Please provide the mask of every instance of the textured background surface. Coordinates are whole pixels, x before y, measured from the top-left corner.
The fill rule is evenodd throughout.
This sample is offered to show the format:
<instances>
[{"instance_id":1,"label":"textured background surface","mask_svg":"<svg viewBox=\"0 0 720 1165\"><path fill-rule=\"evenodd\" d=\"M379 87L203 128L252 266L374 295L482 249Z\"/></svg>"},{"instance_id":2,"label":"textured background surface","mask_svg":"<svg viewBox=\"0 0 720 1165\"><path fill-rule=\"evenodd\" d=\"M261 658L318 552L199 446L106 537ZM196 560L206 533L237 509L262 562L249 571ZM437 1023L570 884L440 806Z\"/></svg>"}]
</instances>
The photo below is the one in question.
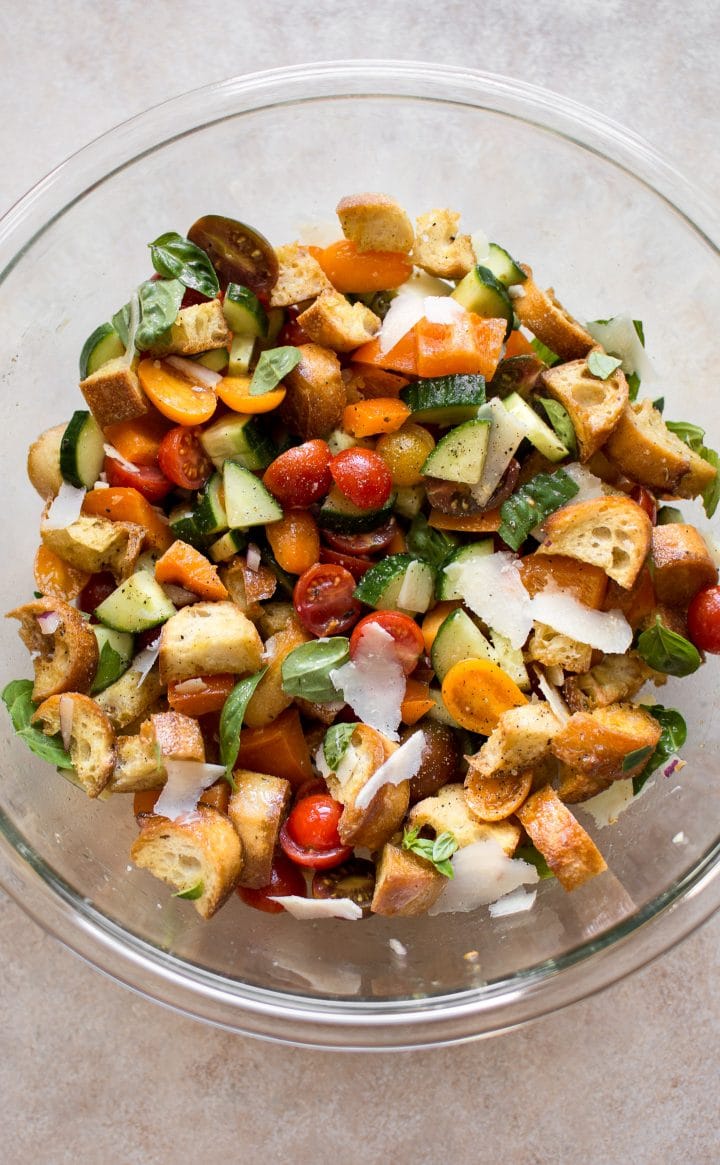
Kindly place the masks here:
<instances>
[{"instance_id":1,"label":"textured background surface","mask_svg":"<svg viewBox=\"0 0 720 1165\"><path fill-rule=\"evenodd\" d=\"M3 1103L2 1163L162 1165L202 1157L209 1164L239 1157L265 1162L407 1162L499 1160L510 1163L702 1163L718 1160L719 920L715 920L663 960L590 1001L504 1037L453 1049L370 1057L312 1053L275 1047L214 1031L145 1002L98 975L51 941L11 903L0 902L0 1098ZM523 8L400 0L351 6L320 0L276 7L232 1L216 9L179 2L37 2L33 5L0 5L0 37L4 48L0 100L4 113L0 205L3 209L64 156L121 120L177 92L236 73L317 59L353 56L422 58L489 69L546 85L633 126L709 189L718 189L717 109L720 96L716 60L720 23L717 4L691 0L683 6L614 0L599 4L544 0Z\"/></svg>"}]
</instances>

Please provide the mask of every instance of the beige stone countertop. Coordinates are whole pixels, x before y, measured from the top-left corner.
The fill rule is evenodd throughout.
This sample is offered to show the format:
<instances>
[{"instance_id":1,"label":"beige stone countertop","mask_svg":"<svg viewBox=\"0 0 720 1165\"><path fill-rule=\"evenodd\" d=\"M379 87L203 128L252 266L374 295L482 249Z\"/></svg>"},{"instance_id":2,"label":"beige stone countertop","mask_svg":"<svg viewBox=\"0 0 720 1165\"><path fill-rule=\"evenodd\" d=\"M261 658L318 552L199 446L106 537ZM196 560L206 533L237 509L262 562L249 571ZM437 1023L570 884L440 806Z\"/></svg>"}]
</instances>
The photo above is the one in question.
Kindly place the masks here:
<instances>
[{"instance_id":1,"label":"beige stone countertop","mask_svg":"<svg viewBox=\"0 0 720 1165\"><path fill-rule=\"evenodd\" d=\"M704 1164L720 1159L719 1079L720 1039L720 919L716 918L666 957L594 998L505 1036L453 1048L374 1056L305 1051L266 1044L206 1027L147 1002L96 973L49 938L10 901L0 900L0 1098L2 1105L0 1160L5 1165L160 1165L172 1162L293 1162L297 1165L499 1161L511 1165ZM414 58L478 67L545 85L633 126L708 189L720 190L718 140L720 9L712 0L648 4L635 0L541 0L526 6L395 0L346 4L316 0L274 6L231 0L218 8L172 0L34 2L0 6L3 163L0 173L0 208L4 208L64 157L113 124L183 90L237 73L304 61L348 57Z\"/></svg>"}]
</instances>

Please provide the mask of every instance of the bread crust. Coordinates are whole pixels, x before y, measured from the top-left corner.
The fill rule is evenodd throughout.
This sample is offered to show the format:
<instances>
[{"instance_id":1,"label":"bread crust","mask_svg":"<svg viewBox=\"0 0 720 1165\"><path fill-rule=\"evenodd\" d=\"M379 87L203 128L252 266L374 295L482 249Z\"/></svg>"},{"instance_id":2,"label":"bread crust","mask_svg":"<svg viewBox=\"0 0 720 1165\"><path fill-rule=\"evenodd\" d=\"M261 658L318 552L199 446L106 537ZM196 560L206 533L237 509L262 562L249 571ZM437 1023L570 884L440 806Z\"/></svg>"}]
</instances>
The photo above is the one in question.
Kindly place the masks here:
<instances>
[{"instance_id":1,"label":"bread crust","mask_svg":"<svg viewBox=\"0 0 720 1165\"><path fill-rule=\"evenodd\" d=\"M362 723L357 725L350 742L355 752L355 762L352 771L342 784L332 772L326 778L330 794L345 807L338 826L339 835L344 845L363 846L373 850L378 849L391 838L403 821L409 805L409 781L403 781L399 785L385 784L380 788L367 806L361 809L356 806L356 798L373 775L396 748L374 729Z\"/></svg>"},{"instance_id":2,"label":"bread crust","mask_svg":"<svg viewBox=\"0 0 720 1165\"><path fill-rule=\"evenodd\" d=\"M662 416L649 400L627 403L603 450L607 457L631 480L655 490L674 491L691 468L691 451L677 436L667 429Z\"/></svg>"},{"instance_id":3,"label":"bread crust","mask_svg":"<svg viewBox=\"0 0 720 1165\"><path fill-rule=\"evenodd\" d=\"M143 355L158 357L174 354L188 356L225 347L232 341L232 335L224 316L222 305L219 299L213 300L181 309L175 321L167 333Z\"/></svg>"},{"instance_id":4,"label":"bread crust","mask_svg":"<svg viewBox=\"0 0 720 1165\"><path fill-rule=\"evenodd\" d=\"M239 675L256 672L261 666L262 642L254 625L231 601L196 603L182 608L162 626L159 655L160 679L163 684L196 676L229 673Z\"/></svg>"},{"instance_id":5,"label":"bread crust","mask_svg":"<svg viewBox=\"0 0 720 1165\"><path fill-rule=\"evenodd\" d=\"M650 547L652 525L648 516L635 502L625 496L606 496L567 505L550 516L543 525L545 539L537 549L536 554L558 554L578 559L601 567L609 577L628 590L633 585L647 557Z\"/></svg>"},{"instance_id":6,"label":"bread crust","mask_svg":"<svg viewBox=\"0 0 720 1165\"><path fill-rule=\"evenodd\" d=\"M65 528L48 528L41 524L41 536L43 544L74 568L91 574L106 570L112 571L118 581L122 581L132 574L142 549L145 533L144 527L132 523L122 522L81 514L77 520Z\"/></svg>"},{"instance_id":7,"label":"bread crust","mask_svg":"<svg viewBox=\"0 0 720 1165\"><path fill-rule=\"evenodd\" d=\"M101 429L115 424L142 416L147 410L147 399L143 391L136 373L123 356L110 361L80 382L80 389L90 410Z\"/></svg>"},{"instance_id":8,"label":"bread crust","mask_svg":"<svg viewBox=\"0 0 720 1165\"><path fill-rule=\"evenodd\" d=\"M84 694L75 692L66 692L59 695L54 695L43 701L33 715L32 722L41 725L44 732L50 736L60 733L65 706L68 701L71 707L71 721L68 750L78 781L89 797L96 798L109 782L115 762L115 734L111 724L94 700Z\"/></svg>"},{"instance_id":9,"label":"bread crust","mask_svg":"<svg viewBox=\"0 0 720 1165\"><path fill-rule=\"evenodd\" d=\"M433 276L451 279L460 279L474 267L476 262L470 236L459 231L460 214L445 208L436 208L416 218L415 239L412 256L414 263Z\"/></svg>"},{"instance_id":10,"label":"bread crust","mask_svg":"<svg viewBox=\"0 0 720 1165\"><path fill-rule=\"evenodd\" d=\"M271 869L281 827L288 810L292 792L291 783L281 778L238 768L234 773L236 788L230 797L228 815L241 840L244 858L240 884L252 888L260 888L269 885L271 878Z\"/></svg>"},{"instance_id":11,"label":"bread crust","mask_svg":"<svg viewBox=\"0 0 720 1165\"><path fill-rule=\"evenodd\" d=\"M564 889L571 892L593 877L607 869L605 861L593 841L551 787L546 786L531 795L518 811L517 816L535 846L540 852Z\"/></svg>"},{"instance_id":12,"label":"bread crust","mask_svg":"<svg viewBox=\"0 0 720 1165\"><path fill-rule=\"evenodd\" d=\"M338 291L326 290L303 312L298 317L298 323L311 341L337 352L349 352L372 339L381 327L381 321L370 309L360 302L352 304Z\"/></svg>"},{"instance_id":13,"label":"bread crust","mask_svg":"<svg viewBox=\"0 0 720 1165\"><path fill-rule=\"evenodd\" d=\"M507 856L512 856L518 844L520 832L515 824L498 819L492 822L478 819L471 807L462 783L445 785L436 795L416 803L409 813L407 823L410 828L430 827L438 835L446 831L452 833L460 848L491 838L499 844Z\"/></svg>"},{"instance_id":14,"label":"bread crust","mask_svg":"<svg viewBox=\"0 0 720 1165\"><path fill-rule=\"evenodd\" d=\"M6 617L18 619L20 623L19 634L24 644L33 655L34 681L32 696L34 701L42 701L51 696L67 692L80 693L89 691L97 669L99 654L96 636L77 609L62 600L52 597L43 597L9 611ZM59 621L53 634L44 634L37 620L43 615L55 615Z\"/></svg>"},{"instance_id":15,"label":"bread crust","mask_svg":"<svg viewBox=\"0 0 720 1165\"><path fill-rule=\"evenodd\" d=\"M338 203L336 210L344 236L353 242L359 253L370 251L409 253L413 247L414 233L411 221L402 207L392 197L377 193L361 193L345 197Z\"/></svg>"},{"instance_id":16,"label":"bread crust","mask_svg":"<svg viewBox=\"0 0 720 1165\"><path fill-rule=\"evenodd\" d=\"M718 582L718 571L703 537L695 527L688 524L674 523L654 527L652 533L652 567L654 588L659 601L670 606L687 607L696 594L705 587L713 585Z\"/></svg>"},{"instance_id":17,"label":"bread crust","mask_svg":"<svg viewBox=\"0 0 720 1165\"><path fill-rule=\"evenodd\" d=\"M541 382L548 395L561 403L568 413L576 435L580 462L586 462L602 447L621 419L628 400L628 386L623 372L618 368L605 381L593 376L588 370L586 360L579 359L555 366L542 374Z\"/></svg>"},{"instance_id":18,"label":"bread crust","mask_svg":"<svg viewBox=\"0 0 720 1165\"><path fill-rule=\"evenodd\" d=\"M282 246L276 249L278 264L278 278L271 292L270 307L286 307L312 299L319 295L325 290L332 290L332 284L315 258L310 254L309 250L296 242Z\"/></svg>"},{"instance_id":19,"label":"bread crust","mask_svg":"<svg viewBox=\"0 0 720 1165\"><path fill-rule=\"evenodd\" d=\"M657 720L639 706L618 703L595 708L588 712L575 712L552 740L551 749L556 758L575 772L586 774L591 777L609 781L631 777L641 772L660 738L661 728ZM650 749L648 753L631 766L627 766L628 755Z\"/></svg>"},{"instance_id":20,"label":"bread crust","mask_svg":"<svg viewBox=\"0 0 720 1165\"><path fill-rule=\"evenodd\" d=\"M56 496L62 484L62 477L59 460L61 443L67 424L61 423L43 432L29 447L27 459L27 473L32 485L41 497L46 500Z\"/></svg>"},{"instance_id":21,"label":"bread crust","mask_svg":"<svg viewBox=\"0 0 720 1165\"><path fill-rule=\"evenodd\" d=\"M343 412L346 402L346 394L339 361L335 353L316 344L299 345L300 362L283 380L287 395L280 408L280 415L285 423L300 434L306 440L324 436L341 425Z\"/></svg>"},{"instance_id":22,"label":"bread crust","mask_svg":"<svg viewBox=\"0 0 720 1165\"><path fill-rule=\"evenodd\" d=\"M597 346L597 341L564 308L554 295L553 289L541 290L534 279L532 270L528 265L519 264L527 278L522 284L523 294L513 301L515 311L522 323L544 344L565 361L581 359L593 348Z\"/></svg>"},{"instance_id":23,"label":"bread crust","mask_svg":"<svg viewBox=\"0 0 720 1165\"><path fill-rule=\"evenodd\" d=\"M445 878L428 862L411 852L402 849L395 844L387 843L383 848L377 867L375 888L371 905L371 913L391 917L412 917L426 914L438 899L445 885Z\"/></svg>"}]
</instances>

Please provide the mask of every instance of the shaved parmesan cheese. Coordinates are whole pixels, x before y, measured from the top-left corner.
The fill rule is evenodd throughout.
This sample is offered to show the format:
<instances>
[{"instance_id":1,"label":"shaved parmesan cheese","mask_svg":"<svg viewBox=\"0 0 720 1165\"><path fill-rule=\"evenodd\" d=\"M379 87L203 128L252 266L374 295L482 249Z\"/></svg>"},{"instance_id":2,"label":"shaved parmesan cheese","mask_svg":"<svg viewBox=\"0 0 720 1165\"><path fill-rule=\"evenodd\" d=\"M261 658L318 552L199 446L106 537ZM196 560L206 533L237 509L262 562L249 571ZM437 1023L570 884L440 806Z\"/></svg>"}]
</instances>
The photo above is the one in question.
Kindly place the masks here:
<instances>
[{"instance_id":1,"label":"shaved parmesan cheese","mask_svg":"<svg viewBox=\"0 0 720 1165\"><path fill-rule=\"evenodd\" d=\"M131 670L138 673L137 687L141 687L158 658L160 645L160 632L157 637L146 648L139 652L132 662L131 666Z\"/></svg>"},{"instance_id":2,"label":"shaved parmesan cheese","mask_svg":"<svg viewBox=\"0 0 720 1165\"><path fill-rule=\"evenodd\" d=\"M167 362L192 382L198 384L203 387L212 389L223 379L221 374L210 369L195 361L189 360L176 355L166 357Z\"/></svg>"},{"instance_id":3,"label":"shaved parmesan cheese","mask_svg":"<svg viewBox=\"0 0 720 1165\"><path fill-rule=\"evenodd\" d=\"M194 692L198 692L204 690L205 685L202 677L194 677L175 684L174 691L179 694L190 694Z\"/></svg>"},{"instance_id":4,"label":"shaved parmesan cheese","mask_svg":"<svg viewBox=\"0 0 720 1165\"><path fill-rule=\"evenodd\" d=\"M532 602L522 582L515 558L508 552L497 552L482 558L474 558L471 564L452 563L444 569L449 580L463 597L467 606L491 628L509 640L511 647L518 648L524 644L532 628L533 621Z\"/></svg>"},{"instance_id":5,"label":"shaved parmesan cheese","mask_svg":"<svg viewBox=\"0 0 720 1165\"><path fill-rule=\"evenodd\" d=\"M42 529L64 529L76 522L80 516L86 491L75 487L63 480L59 491L52 503L42 523Z\"/></svg>"},{"instance_id":6,"label":"shaved parmesan cheese","mask_svg":"<svg viewBox=\"0 0 720 1165\"><path fill-rule=\"evenodd\" d=\"M532 613L535 620L547 624L556 631L607 653L624 654L632 644L633 632L624 615L618 610L607 612L597 611L584 605L573 594L548 587L532 598Z\"/></svg>"},{"instance_id":7,"label":"shaved parmesan cheese","mask_svg":"<svg viewBox=\"0 0 720 1165\"><path fill-rule=\"evenodd\" d=\"M562 724L566 724L570 717L570 712L569 708L555 686L550 681L540 666L535 666L533 670L536 676L539 688L556 717Z\"/></svg>"},{"instance_id":8,"label":"shaved parmesan cheese","mask_svg":"<svg viewBox=\"0 0 720 1165\"><path fill-rule=\"evenodd\" d=\"M199 798L203 791L224 775L225 766L189 760L177 760L166 758L164 764L167 774L167 780L154 809L155 813L173 820L192 812L196 809Z\"/></svg>"},{"instance_id":9,"label":"shaved parmesan cheese","mask_svg":"<svg viewBox=\"0 0 720 1165\"><path fill-rule=\"evenodd\" d=\"M357 651L354 659L329 673L331 681L361 721L393 740L399 740L397 729L401 720L401 707L405 691L405 677L395 649L393 637L377 624L368 624L360 638Z\"/></svg>"},{"instance_id":10,"label":"shaved parmesan cheese","mask_svg":"<svg viewBox=\"0 0 720 1165\"><path fill-rule=\"evenodd\" d=\"M397 609L413 612L426 612L433 601L434 589L434 576L432 572L428 571L425 563L414 559L407 567L401 586L396 599Z\"/></svg>"},{"instance_id":11,"label":"shaved parmesan cheese","mask_svg":"<svg viewBox=\"0 0 720 1165\"><path fill-rule=\"evenodd\" d=\"M512 285L507 288L508 293L511 300L520 299L526 296L526 291L522 284L521 283Z\"/></svg>"},{"instance_id":12,"label":"shaved parmesan cheese","mask_svg":"<svg viewBox=\"0 0 720 1165\"><path fill-rule=\"evenodd\" d=\"M577 808L589 814L599 829L615 823L622 812L629 806L633 799L633 778L628 778L614 781L607 789L593 797L579 804Z\"/></svg>"},{"instance_id":13,"label":"shaved parmesan cheese","mask_svg":"<svg viewBox=\"0 0 720 1165\"><path fill-rule=\"evenodd\" d=\"M354 802L358 809L366 809L380 788L387 784L397 785L415 776L421 764L426 745L424 733L420 731L410 736L376 771L359 792Z\"/></svg>"},{"instance_id":14,"label":"shaved parmesan cheese","mask_svg":"<svg viewBox=\"0 0 720 1165\"><path fill-rule=\"evenodd\" d=\"M396 296L392 301L383 321L381 328L377 335L380 353L384 355L397 345L400 341L424 315L424 300L415 296Z\"/></svg>"},{"instance_id":15,"label":"shaved parmesan cheese","mask_svg":"<svg viewBox=\"0 0 720 1165\"><path fill-rule=\"evenodd\" d=\"M108 443L104 443L103 448L106 456L117 462L128 472L132 474L139 474L140 470L138 466L127 460L115 447Z\"/></svg>"},{"instance_id":16,"label":"shaved parmesan cheese","mask_svg":"<svg viewBox=\"0 0 720 1165\"><path fill-rule=\"evenodd\" d=\"M489 912L492 917L501 917L530 910L534 904L537 896L537 891L528 891L518 888L489 905Z\"/></svg>"},{"instance_id":17,"label":"shaved parmesan cheese","mask_svg":"<svg viewBox=\"0 0 720 1165\"><path fill-rule=\"evenodd\" d=\"M495 491L519 445L527 433L527 426L510 414L499 399L493 399L478 409L477 414L478 419L489 419L491 423L487 449L480 481L471 488L472 496L480 506L485 505Z\"/></svg>"},{"instance_id":18,"label":"shaved parmesan cheese","mask_svg":"<svg viewBox=\"0 0 720 1165\"><path fill-rule=\"evenodd\" d=\"M451 297L441 297L429 296L424 299L424 315L428 322L439 324L451 324L467 315L466 309L457 301Z\"/></svg>"},{"instance_id":19,"label":"shaved parmesan cheese","mask_svg":"<svg viewBox=\"0 0 720 1165\"><path fill-rule=\"evenodd\" d=\"M448 881L437 901L429 910L430 915L453 912L469 912L480 906L489 904L525 884L536 884L539 880L538 872L534 866L522 860L509 858L495 838L489 837L459 849L451 859L454 877Z\"/></svg>"},{"instance_id":20,"label":"shaved parmesan cheese","mask_svg":"<svg viewBox=\"0 0 720 1165\"><path fill-rule=\"evenodd\" d=\"M304 898L298 895L270 896L269 901L277 902L290 914L297 919L304 920L309 919L332 918L348 920L356 920L362 918L362 908L350 898L322 899Z\"/></svg>"},{"instance_id":21,"label":"shaved parmesan cheese","mask_svg":"<svg viewBox=\"0 0 720 1165\"><path fill-rule=\"evenodd\" d=\"M67 752L70 748L73 719L74 713L74 703L72 697L66 694L60 696L59 703L59 712L60 730L64 748Z\"/></svg>"},{"instance_id":22,"label":"shaved parmesan cheese","mask_svg":"<svg viewBox=\"0 0 720 1165\"><path fill-rule=\"evenodd\" d=\"M397 297L425 298L429 296L447 296L451 294L453 286L439 278L429 274L421 268L415 268L412 275L397 291Z\"/></svg>"},{"instance_id":23,"label":"shaved parmesan cheese","mask_svg":"<svg viewBox=\"0 0 720 1165\"><path fill-rule=\"evenodd\" d=\"M572 462L563 467L564 471L578 486L578 492L566 503L560 508L580 502L604 496L605 491L604 484L601 479L577 462Z\"/></svg>"},{"instance_id":24,"label":"shaved parmesan cheese","mask_svg":"<svg viewBox=\"0 0 720 1165\"><path fill-rule=\"evenodd\" d=\"M470 234L470 239L471 245L477 264L482 264L489 256L490 241L487 235L482 229L478 229Z\"/></svg>"},{"instance_id":25,"label":"shaved parmesan cheese","mask_svg":"<svg viewBox=\"0 0 720 1165\"><path fill-rule=\"evenodd\" d=\"M626 374L637 373L643 381L652 377L654 370L637 333L631 318L625 315L619 315L605 322L593 321L586 324L587 331L602 345L606 352L622 360L621 369Z\"/></svg>"}]
</instances>

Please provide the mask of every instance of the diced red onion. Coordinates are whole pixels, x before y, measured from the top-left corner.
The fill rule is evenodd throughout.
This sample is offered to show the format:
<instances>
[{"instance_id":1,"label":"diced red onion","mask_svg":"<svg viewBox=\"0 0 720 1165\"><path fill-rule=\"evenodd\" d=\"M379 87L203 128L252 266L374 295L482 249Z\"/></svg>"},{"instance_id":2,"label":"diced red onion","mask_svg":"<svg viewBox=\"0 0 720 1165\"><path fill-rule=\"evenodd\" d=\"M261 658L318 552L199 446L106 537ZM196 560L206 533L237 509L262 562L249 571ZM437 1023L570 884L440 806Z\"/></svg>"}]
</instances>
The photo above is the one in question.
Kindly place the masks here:
<instances>
[{"instance_id":1,"label":"diced red onion","mask_svg":"<svg viewBox=\"0 0 720 1165\"><path fill-rule=\"evenodd\" d=\"M175 355L166 357L166 362L193 382L206 389L214 389L223 378L222 375L197 362Z\"/></svg>"},{"instance_id":2,"label":"diced red onion","mask_svg":"<svg viewBox=\"0 0 720 1165\"><path fill-rule=\"evenodd\" d=\"M43 635L53 635L59 626L61 621L59 615L54 611L48 611L37 616L37 621Z\"/></svg>"}]
</instances>

